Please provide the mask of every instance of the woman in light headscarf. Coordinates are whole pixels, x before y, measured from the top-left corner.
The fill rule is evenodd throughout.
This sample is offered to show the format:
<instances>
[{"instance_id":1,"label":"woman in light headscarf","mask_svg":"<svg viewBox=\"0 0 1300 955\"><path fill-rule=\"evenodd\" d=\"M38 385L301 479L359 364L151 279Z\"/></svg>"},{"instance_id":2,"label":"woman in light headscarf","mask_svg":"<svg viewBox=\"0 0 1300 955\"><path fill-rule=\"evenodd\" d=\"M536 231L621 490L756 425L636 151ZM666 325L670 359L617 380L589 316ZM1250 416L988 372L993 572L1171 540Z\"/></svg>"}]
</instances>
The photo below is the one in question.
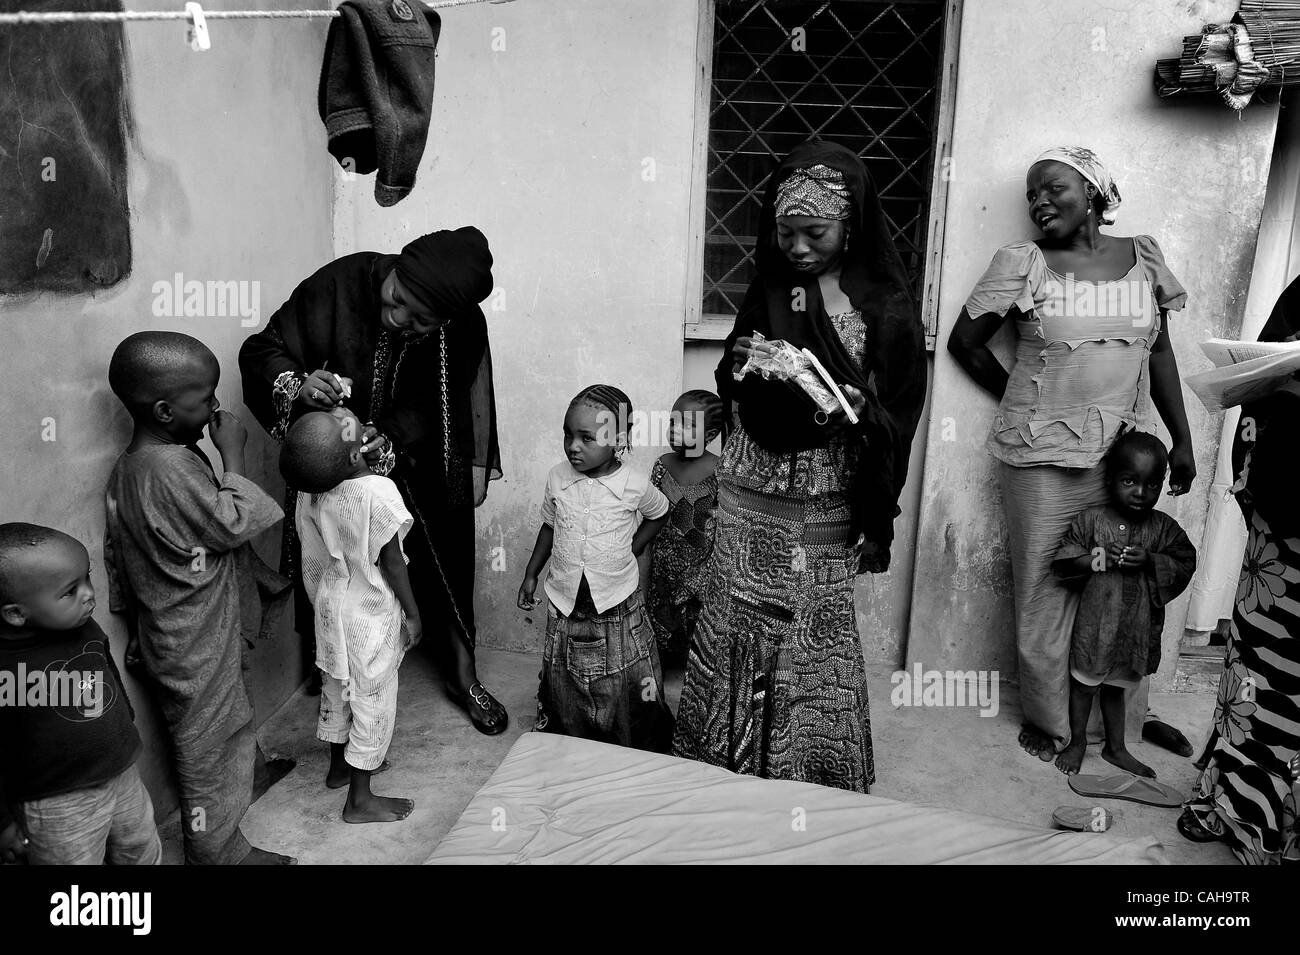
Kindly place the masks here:
<instances>
[{"instance_id":1,"label":"woman in light headscarf","mask_svg":"<svg viewBox=\"0 0 1300 955\"><path fill-rule=\"evenodd\" d=\"M445 657L447 690L479 730L492 736L505 730L508 718L504 707L479 683L474 658L474 508L484 500L488 482L501 476L487 324L479 304L492 292L492 258L486 238L474 227L426 234L405 246L400 255L360 252L332 261L300 284L262 330L247 339L240 352L245 402L274 439L281 440L290 422L310 410L327 410L344 402L366 423L366 456L374 471L393 478L417 524L403 543L428 646ZM297 624L307 651L314 653L313 613L297 575L298 542L293 532L295 489L287 488L284 563L298 585Z\"/></svg>"},{"instance_id":2,"label":"woman in light headscarf","mask_svg":"<svg viewBox=\"0 0 1300 955\"><path fill-rule=\"evenodd\" d=\"M760 217L756 258L758 273L748 289L716 375L720 396L738 409L719 464L714 546L703 584L701 613L689 652L673 753L748 774L805 781L865 792L875 779L864 664L854 605L855 575L887 569L895 514L926 389L925 336L874 188L860 159L845 147L813 139L794 150L770 178ZM842 411L828 416L787 383L735 375L753 351L767 352L778 339L815 352L860 418L853 426Z\"/></svg>"},{"instance_id":3,"label":"woman in light headscarf","mask_svg":"<svg viewBox=\"0 0 1300 955\"><path fill-rule=\"evenodd\" d=\"M1121 237L1104 234L1100 226L1112 224L1121 199L1116 183L1090 149L1060 146L1044 153L1029 167L1026 183L1029 215L1043 237L1001 247L969 297L951 332L947 349L975 381L1000 400L987 447L998 460L1011 549L1020 691L1024 722L1019 742L1027 751L1048 762L1068 743L1069 651L1078 595L1052 576L1051 560L1063 535L1078 512L1107 501L1102 458L1120 433L1137 426L1152 400L1172 438L1170 456L1170 494L1186 493L1196 473L1177 365L1166 328L1169 311L1183 308L1187 294L1167 267L1157 241L1149 236ZM1014 319L1019 338L1013 369L1007 371L986 344L1009 319ZM1102 756L1136 773L1145 769L1121 745Z\"/></svg>"}]
</instances>

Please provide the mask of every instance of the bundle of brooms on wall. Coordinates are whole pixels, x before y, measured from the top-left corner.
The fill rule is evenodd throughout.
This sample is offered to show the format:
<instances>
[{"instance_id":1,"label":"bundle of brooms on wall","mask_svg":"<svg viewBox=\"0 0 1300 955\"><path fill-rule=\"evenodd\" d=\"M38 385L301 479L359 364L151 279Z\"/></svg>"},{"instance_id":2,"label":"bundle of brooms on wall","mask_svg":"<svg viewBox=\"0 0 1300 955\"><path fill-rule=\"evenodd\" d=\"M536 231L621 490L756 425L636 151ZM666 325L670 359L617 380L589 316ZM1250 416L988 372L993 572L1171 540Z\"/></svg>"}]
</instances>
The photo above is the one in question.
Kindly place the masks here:
<instances>
[{"instance_id":1,"label":"bundle of brooms on wall","mask_svg":"<svg viewBox=\"0 0 1300 955\"><path fill-rule=\"evenodd\" d=\"M1157 93L1163 97L1196 93L1218 93L1229 107L1240 111L1259 93L1300 84L1300 0L1243 0L1231 23L1207 24L1200 35L1184 37L1181 57L1157 60L1155 78Z\"/></svg>"}]
</instances>

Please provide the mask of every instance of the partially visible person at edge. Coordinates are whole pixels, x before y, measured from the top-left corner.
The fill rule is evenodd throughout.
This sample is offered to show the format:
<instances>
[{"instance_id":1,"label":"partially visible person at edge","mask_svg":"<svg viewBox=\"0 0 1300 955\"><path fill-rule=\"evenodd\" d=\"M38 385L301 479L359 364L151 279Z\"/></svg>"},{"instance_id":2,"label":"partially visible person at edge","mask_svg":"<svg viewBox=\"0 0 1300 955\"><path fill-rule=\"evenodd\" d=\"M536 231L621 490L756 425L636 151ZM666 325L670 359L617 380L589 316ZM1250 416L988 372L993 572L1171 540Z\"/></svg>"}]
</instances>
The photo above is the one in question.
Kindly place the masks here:
<instances>
[{"instance_id":1,"label":"partially visible person at edge","mask_svg":"<svg viewBox=\"0 0 1300 955\"><path fill-rule=\"evenodd\" d=\"M1166 327L1169 311L1183 308L1187 294L1166 265L1158 243L1150 236L1123 237L1104 234L1100 227L1112 224L1121 199L1118 187L1095 153L1082 147L1056 147L1042 154L1029 168L1026 181L1029 217L1042 233L1040 240L1016 242L1000 248L968 299L951 332L947 349L974 380L1000 401L987 446L998 461L1011 550L1019 681L1024 723L1019 739L1024 750L1048 762L1069 743L1069 653L1078 595L1051 573L1052 559L1063 536L1078 513L1107 502L1104 456L1121 432L1137 427L1153 402L1173 440L1169 455L1171 496L1187 493L1196 471L1177 365ZM1011 319L1019 336L1014 365L1008 373L988 347L989 339Z\"/></svg>"},{"instance_id":2,"label":"partially visible person at edge","mask_svg":"<svg viewBox=\"0 0 1300 955\"><path fill-rule=\"evenodd\" d=\"M1300 500L1296 493L1295 449L1300 445L1300 376L1299 372L1266 397L1243 406L1233 452L1236 497L1246 519L1248 537L1227 644L1211 736L1196 765L1202 771L1176 827L1192 841L1224 840L1243 864L1273 864L1300 861L1300 829L1297 825L1297 796L1300 773ZM1260 341L1295 341L1300 339L1300 280L1294 281L1282 295L1260 336Z\"/></svg>"},{"instance_id":3,"label":"partially visible person at edge","mask_svg":"<svg viewBox=\"0 0 1300 955\"><path fill-rule=\"evenodd\" d=\"M739 410L716 470L718 485L713 552L703 576L700 617L691 643L674 744L675 754L761 777L801 780L866 793L875 778L864 664L854 605L854 576L886 569L910 447L924 402L926 377L923 330L873 184L861 160L845 147L813 139L795 149L771 175L762 207L756 249L757 268L715 376L729 417L733 400ZM771 349L756 334L812 350L837 382L860 420L851 426L845 413L821 413L793 385L748 374L738 382L734 376L753 352Z\"/></svg>"},{"instance_id":4,"label":"partially visible person at edge","mask_svg":"<svg viewBox=\"0 0 1300 955\"><path fill-rule=\"evenodd\" d=\"M407 244L399 255L360 251L331 262L301 283L263 329L246 340L239 354L246 404L273 438L281 441L289 424L302 414L347 404L365 424L365 457L375 473L392 477L416 523L405 543L410 575L427 637L424 644L444 659L448 696L466 709L475 727L491 736L506 730L507 712L478 679L474 652L474 508L484 501L488 482L501 476L488 330L480 304L492 291L492 258L486 238L474 227L430 233ZM298 588L297 619L306 646L314 646L311 607L302 594L293 512L297 489L286 488L285 559Z\"/></svg>"}]
</instances>

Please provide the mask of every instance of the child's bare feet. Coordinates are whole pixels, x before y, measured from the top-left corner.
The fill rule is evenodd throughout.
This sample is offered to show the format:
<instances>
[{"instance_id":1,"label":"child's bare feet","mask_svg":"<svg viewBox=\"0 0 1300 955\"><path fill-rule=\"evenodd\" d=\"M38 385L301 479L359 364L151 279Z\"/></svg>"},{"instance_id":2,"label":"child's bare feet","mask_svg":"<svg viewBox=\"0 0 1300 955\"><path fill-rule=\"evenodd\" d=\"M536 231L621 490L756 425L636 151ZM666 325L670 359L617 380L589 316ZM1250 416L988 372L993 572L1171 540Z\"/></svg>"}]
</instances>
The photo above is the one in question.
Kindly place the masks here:
<instances>
[{"instance_id":1,"label":"child's bare feet","mask_svg":"<svg viewBox=\"0 0 1300 955\"><path fill-rule=\"evenodd\" d=\"M252 847L246 856L241 860L240 865L297 865L297 859L291 856L274 853L257 847Z\"/></svg>"},{"instance_id":2,"label":"child's bare feet","mask_svg":"<svg viewBox=\"0 0 1300 955\"><path fill-rule=\"evenodd\" d=\"M1123 747L1114 748L1109 741L1103 747L1101 754L1103 758L1120 768L1139 776L1155 779L1157 774L1148 766L1137 759Z\"/></svg>"},{"instance_id":3,"label":"child's bare feet","mask_svg":"<svg viewBox=\"0 0 1300 955\"><path fill-rule=\"evenodd\" d=\"M383 797L368 793L364 795L350 792L342 814L343 821L356 824L375 822L395 822L406 818L414 810L414 802L409 799L394 797Z\"/></svg>"},{"instance_id":4,"label":"child's bare feet","mask_svg":"<svg viewBox=\"0 0 1300 955\"><path fill-rule=\"evenodd\" d=\"M1071 742L1061 753L1056 761L1056 767L1067 776L1079 773L1086 751L1086 737Z\"/></svg>"}]
</instances>

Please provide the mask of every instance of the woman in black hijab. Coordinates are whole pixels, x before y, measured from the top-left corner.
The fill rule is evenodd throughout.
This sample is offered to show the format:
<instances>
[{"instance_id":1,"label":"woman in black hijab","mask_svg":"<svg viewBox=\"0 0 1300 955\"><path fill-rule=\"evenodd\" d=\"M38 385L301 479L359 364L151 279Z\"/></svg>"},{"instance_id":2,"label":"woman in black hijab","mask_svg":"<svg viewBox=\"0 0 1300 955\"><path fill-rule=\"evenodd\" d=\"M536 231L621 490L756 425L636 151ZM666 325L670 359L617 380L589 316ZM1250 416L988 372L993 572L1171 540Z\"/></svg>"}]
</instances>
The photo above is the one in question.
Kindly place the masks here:
<instances>
[{"instance_id":1,"label":"woman in black hijab","mask_svg":"<svg viewBox=\"0 0 1300 955\"><path fill-rule=\"evenodd\" d=\"M860 158L844 147L812 139L792 152L771 176L762 209L756 253L758 272L745 297L716 375L720 395L738 410L718 468L719 487L714 548L704 587L702 612L688 660L673 752L744 773L805 781L866 792L874 778L865 671L854 606L854 576L887 569L899 494L905 481L909 450L924 402L926 377L923 331L875 191ZM860 420L852 426L843 412L827 416L791 384L736 373L754 351L767 353L776 339L813 351L843 392Z\"/></svg>"},{"instance_id":2,"label":"woman in black hijab","mask_svg":"<svg viewBox=\"0 0 1300 955\"><path fill-rule=\"evenodd\" d=\"M393 478L417 524L404 544L428 644L448 657L448 695L467 710L475 727L492 736L506 730L507 711L478 681L474 657L474 508L484 500L488 481L501 477L489 343L485 317L478 304L490 294L492 257L485 237L473 226L426 235L408 244L400 255L360 252L333 261L299 285L262 331L247 339L239 354L246 404L274 439L281 440L290 422L303 413L346 404L366 423L367 459L376 472ZM296 489L287 488L284 555L288 570L298 583L297 621L307 647L314 654L313 616L297 575L298 543L292 529Z\"/></svg>"}]
</instances>

